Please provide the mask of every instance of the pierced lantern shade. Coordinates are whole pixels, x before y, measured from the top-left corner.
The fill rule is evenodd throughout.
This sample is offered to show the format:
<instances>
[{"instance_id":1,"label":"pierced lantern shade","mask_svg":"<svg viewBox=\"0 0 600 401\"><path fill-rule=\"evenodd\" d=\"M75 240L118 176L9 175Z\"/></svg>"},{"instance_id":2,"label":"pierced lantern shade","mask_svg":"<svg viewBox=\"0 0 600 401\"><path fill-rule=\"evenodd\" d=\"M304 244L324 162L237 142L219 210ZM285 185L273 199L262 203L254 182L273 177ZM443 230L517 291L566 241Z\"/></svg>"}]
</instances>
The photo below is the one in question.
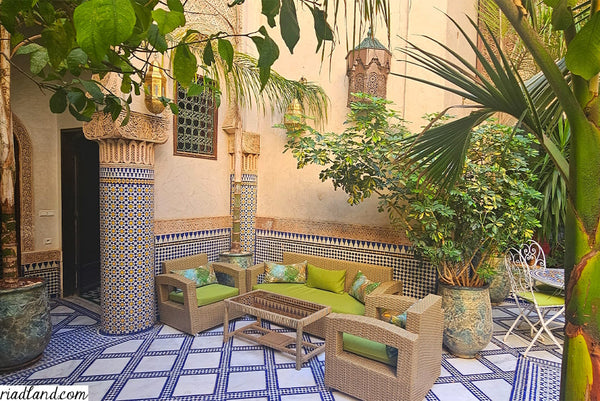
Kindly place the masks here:
<instances>
[{"instance_id":1,"label":"pierced lantern shade","mask_svg":"<svg viewBox=\"0 0 600 401\"><path fill-rule=\"evenodd\" d=\"M165 109L165 105L158 99L161 97L166 97L166 78L161 69L156 65L150 63L144 79L144 83L146 87L145 94L145 104L148 111L155 114L160 114Z\"/></svg>"},{"instance_id":2,"label":"pierced lantern shade","mask_svg":"<svg viewBox=\"0 0 600 401\"><path fill-rule=\"evenodd\" d=\"M361 92L382 98L386 98L387 90L387 80L390 70L391 52L373 36L369 30L366 38L354 49L349 52L346 58L347 62L347 75L349 79L348 96L348 107L351 102L360 100L351 94Z\"/></svg>"},{"instance_id":3,"label":"pierced lantern shade","mask_svg":"<svg viewBox=\"0 0 600 401\"><path fill-rule=\"evenodd\" d=\"M287 108L284 118L284 124L288 132L293 132L299 130L303 124L304 120L302 106L300 102L297 98L294 98Z\"/></svg>"}]
</instances>

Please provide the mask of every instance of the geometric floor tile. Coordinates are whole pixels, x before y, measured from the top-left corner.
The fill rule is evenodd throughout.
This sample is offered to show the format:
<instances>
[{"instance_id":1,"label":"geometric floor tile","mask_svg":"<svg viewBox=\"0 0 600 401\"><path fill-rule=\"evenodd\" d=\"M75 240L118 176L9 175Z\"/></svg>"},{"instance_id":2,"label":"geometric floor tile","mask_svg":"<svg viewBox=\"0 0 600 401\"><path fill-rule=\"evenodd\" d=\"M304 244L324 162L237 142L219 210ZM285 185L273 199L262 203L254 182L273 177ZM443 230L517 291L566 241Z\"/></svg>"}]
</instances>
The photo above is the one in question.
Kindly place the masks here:
<instances>
[{"instance_id":1,"label":"geometric floor tile","mask_svg":"<svg viewBox=\"0 0 600 401\"><path fill-rule=\"evenodd\" d=\"M149 351L166 351L179 350L184 340L185 339L181 338L159 338L153 341L148 350Z\"/></svg>"},{"instance_id":2,"label":"geometric floor tile","mask_svg":"<svg viewBox=\"0 0 600 401\"><path fill-rule=\"evenodd\" d=\"M234 372L229 374L229 379L227 385L227 392L240 392L247 391L262 390L266 389L266 371L251 371L249 372Z\"/></svg>"},{"instance_id":3,"label":"geometric floor tile","mask_svg":"<svg viewBox=\"0 0 600 401\"><path fill-rule=\"evenodd\" d=\"M508 383L505 380L497 379L496 380L478 381L471 382L480 389L484 393L493 401L504 401L509 400L512 388L512 385Z\"/></svg>"},{"instance_id":4,"label":"geometric floor tile","mask_svg":"<svg viewBox=\"0 0 600 401\"><path fill-rule=\"evenodd\" d=\"M504 371L510 371L514 372L516 368L516 364L518 358L513 355L509 354L500 354L496 355L491 355L485 356L485 359L491 362L500 369Z\"/></svg>"},{"instance_id":5,"label":"geometric floor tile","mask_svg":"<svg viewBox=\"0 0 600 401\"><path fill-rule=\"evenodd\" d=\"M147 378L131 379L127 381L116 399L119 400L136 400L148 398L158 398L160 395L167 378L165 377L161 377L157 378Z\"/></svg>"},{"instance_id":6,"label":"geometric floor tile","mask_svg":"<svg viewBox=\"0 0 600 401\"><path fill-rule=\"evenodd\" d=\"M479 373L491 373L492 371L483 364L476 359L453 358L449 358L445 360L449 363L463 375L469 375Z\"/></svg>"},{"instance_id":7,"label":"geometric floor tile","mask_svg":"<svg viewBox=\"0 0 600 401\"><path fill-rule=\"evenodd\" d=\"M105 395L116 380L106 380L104 381L96 381L76 382L72 385L84 385L88 386L89 401L100 401L104 399Z\"/></svg>"},{"instance_id":8,"label":"geometric floor tile","mask_svg":"<svg viewBox=\"0 0 600 401\"><path fill-rule=\"evenodd\" d=\"M143 342L143 340L132 340L110 347L106 348L103 352L103 354L125 353L129 353L136 352Z\"/></svg>"},{"instance_id":9,"label":"geometric floor tile","mask_svg":"<svg viewBox=\"0 0 600 401\"><path fill-rule=\"evenodd\" d=\"M248 401L357 401L354 397L324 386L325 357L323 353L303 364L301 371L295 370L295 360L292 356L237 338L223 343L223 327L219 326L193 337L168 326L157 324L148 330L137 334L120 336L106 336L99 333L100 311L92 304L58 299L51 301L52 338L42 358L33 365L19 371L0 374L0 385L66 385L79 384L89 386L90 400L125 400L129 399L222 401L233 399ZM515 330L504 343L503 337L519 312L512 304L508 302L493 307L494 331L491 343L473 359L462 359L443 351L440 376L426 397L427 401L481 400L506 401L517 394L513 386L517 369L521 369L520 378L524 394L530 394L533 387L528 383L536 384L536 400L552 399L557 393L561 358L562 354L556 345L546 341L537 341L530 350L527 358L521 358L531 339L527 324ZM537 370L535 364L525 373L523 359L532 360L536 358L548 364ZM232 326L238 328L255 322L250 316L235 320ZM292 335L294 330L279 328L281 334ZM305 339L318 343L323 340L306 336ZM562 334L557 332L558 341L562 343Z\"/></svg>"},{"instance_id":10,"label":"geometric floor tile","mask_svg":"<svg viewBox=\"0 0 600 401\"><path fill-rule=\"evenodd\" d=\"M96 359L82 374L82 376L116 375L120 374L131 359L132 358L108 358L104 359Z\"/></svg>"},{"instance_id":11,"label":"geometric floor tile","mask_svg":"<svg viewBox=\"0 0 600 401\"><path fill-rule=\"evenodd\" d=\"M69 376L81 363L83 361L80 359L75 359L58 364L38 371L34 373L28 377L29 380L38 379L57 378L61 378Z\"/></svg>"},{"instance_id":12,"label":"geometric floor tile","mask_svg":"<svg viewBox=\"0 0 600 401\"><path fill-rule=\"evenodd\" d=\"M178 396L205 395L213 393L215 388L217 376L216 374L205 374L203 375L185 375L179 376L178 380L172 395Z\"/></svg>"},{"instance_id":13,"label":"geometric floor tile","mask_svg":"<svg viewBox=\"0 0 600 401\"><path fill-rule=\"evenodd\" d=\"M199 369L214 368L218 368L220 363L221 353L219 352L213 352L209 353L189 353L186 358L182 369Z\"/></svg>"},{"instance_id":14,"label":"geometric floor tile","mask_svg":"<svg viewBox=\"0 0 600 401\"><path fill-rule=\"evenodd\" d=\"M449 383L445 384L434 384L434 385L431 391L439 399L457 400L464 401L478 401L478 398L474 395L463 385L459 383Z\"/></svg>"},{"instance_id":15,"label":"geometric floor tile","mask_svg":"<svg viewBox=\"0 0 600 401\"><path fill-rule=\"evenodd\" d=\"M145 372L170 371L178 355L160 355L156 356L144 356L134 370L134 372Z\"/></svg>"},{"instance_id":16,"label":"geometric floor tile","mask_svg":"<svg viewBox=\"0 0 600 401\"><path fill-rule=\"evenodd\" d=\"M294 368L282 369L277 369L277 375L279 387L286 388L301 386L305 386L307 387L316 385L312 371L313 370L308 367L298 370Z\"/></svg>"}]
</instances>

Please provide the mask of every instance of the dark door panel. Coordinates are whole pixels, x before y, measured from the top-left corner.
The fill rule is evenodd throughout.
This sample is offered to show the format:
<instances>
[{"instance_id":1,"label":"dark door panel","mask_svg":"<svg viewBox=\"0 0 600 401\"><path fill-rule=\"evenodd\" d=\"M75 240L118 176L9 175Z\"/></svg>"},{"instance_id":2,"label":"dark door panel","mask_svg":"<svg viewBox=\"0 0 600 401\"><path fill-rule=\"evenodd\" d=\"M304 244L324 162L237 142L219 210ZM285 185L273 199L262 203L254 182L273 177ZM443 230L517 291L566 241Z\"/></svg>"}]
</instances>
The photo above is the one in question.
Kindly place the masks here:
<instances>
[{"instance_id":1,"label":"dark door panel","mask_svg":"<svg viewBox=\"0 0 600 401\"><path fill-rule=\"evenodd\" d=\"M65 296L84 292L99 286L100 282L99 210L99 159L97 143L85 139L81 129L63 131L61 135L62 228L63 258L63 290Z\"/></svg>"}]
</instances>

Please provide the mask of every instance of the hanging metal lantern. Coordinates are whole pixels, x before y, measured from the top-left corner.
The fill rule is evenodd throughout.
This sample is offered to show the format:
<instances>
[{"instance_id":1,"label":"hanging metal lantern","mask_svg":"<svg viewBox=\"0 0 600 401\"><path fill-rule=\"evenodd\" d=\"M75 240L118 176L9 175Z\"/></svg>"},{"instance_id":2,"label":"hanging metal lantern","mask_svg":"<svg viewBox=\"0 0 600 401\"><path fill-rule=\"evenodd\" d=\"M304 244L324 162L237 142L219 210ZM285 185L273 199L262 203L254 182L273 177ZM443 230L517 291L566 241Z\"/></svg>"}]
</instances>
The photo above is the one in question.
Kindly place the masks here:
<instances>
[{"instance_id":1,"label":"hanging metal lantern","mask_svg":"<svg viewBox=\"0 0 600 401\"><path fill-rule=\"evenodd\" d=\"M373 36L370 29L366 38L354 49L349 52L347 56L347 75L349 79L348 96L348 107L351 102L360 100L351 94L361 92L382 98L386 98L387 90L387 80L390 70L391 52Z\"/></svg>"},{"instance_id":2,"label":"hanging metal lantern","mask_svg":"<svg viewBox=\"0 0 600 401\"><path fill-rule=\"evenodd\" d=\"M302 106L300 102L297 98L294 98L288 107L285 113L284 120L284 124L288 132L292 132L296 131L300 129L304 122Z\"/></svg>"},{"instance_id":3,"label":"hanging metal lantern","mask_svg":"<svg viewBox=\"0 0 600 401\"><path fill-rule=\"evenodd\" d=\"M145 104L148 111L155 114L160 114L165 109L165 105L158 99L161 97L166 97L166 78L161 69L157 64L151 63L148 68L144 79L144 83L146 87L145 94Z\"/></svg>"}]
</instances>

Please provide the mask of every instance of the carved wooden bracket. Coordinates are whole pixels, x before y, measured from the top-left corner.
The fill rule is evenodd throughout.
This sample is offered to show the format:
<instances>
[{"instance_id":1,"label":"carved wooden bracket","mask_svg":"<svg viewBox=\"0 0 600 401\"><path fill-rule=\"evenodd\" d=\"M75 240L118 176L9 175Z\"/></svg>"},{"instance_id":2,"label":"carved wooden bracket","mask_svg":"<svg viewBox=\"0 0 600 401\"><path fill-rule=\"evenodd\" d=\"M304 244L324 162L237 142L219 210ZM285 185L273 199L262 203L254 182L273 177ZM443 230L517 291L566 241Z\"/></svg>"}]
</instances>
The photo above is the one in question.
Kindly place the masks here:
<instances>
[{"instance_id":1,"label":"carved wooden bracket","mask_svg":"<svg viewBox=\"0 0 600 401\"><path fill-rule=\"evenodd\" d=\"M168 120L159 116L155 116L132 111L130 115L130 121L124 126L120 126L125 114L121 114L114 122L109 114L99 113L95 113L91 121L83 125L83 129L86 139L98 141L108 139L125 139L162 144L166 142L168 138L167 127Z\"/></svg>"}]
</instances>

